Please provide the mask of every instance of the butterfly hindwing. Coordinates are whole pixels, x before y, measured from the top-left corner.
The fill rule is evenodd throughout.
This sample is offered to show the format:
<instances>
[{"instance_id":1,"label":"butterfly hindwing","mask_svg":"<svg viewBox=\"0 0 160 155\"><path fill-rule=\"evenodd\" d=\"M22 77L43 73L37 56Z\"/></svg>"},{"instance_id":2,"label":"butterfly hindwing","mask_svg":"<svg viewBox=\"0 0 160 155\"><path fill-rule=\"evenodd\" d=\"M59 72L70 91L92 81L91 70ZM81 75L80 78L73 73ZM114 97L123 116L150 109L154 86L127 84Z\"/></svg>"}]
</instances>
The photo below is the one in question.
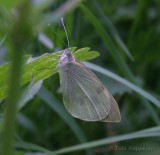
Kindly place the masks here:
<instances>
[{"instance_id":1,"label":"butterfly hindwing","mask_svg":"<svg viewBox=\"0 0 160 155\"><path fill-rule=\"evenodd\" d=\"M107 93L109 94L109 98L111 107L109 114L108 116L107 114L107 117L100 121L105 122L119 122L121 119L120 111L116 101L115 100L109 92L107 89Z\"/></svg>"}]
</instances>

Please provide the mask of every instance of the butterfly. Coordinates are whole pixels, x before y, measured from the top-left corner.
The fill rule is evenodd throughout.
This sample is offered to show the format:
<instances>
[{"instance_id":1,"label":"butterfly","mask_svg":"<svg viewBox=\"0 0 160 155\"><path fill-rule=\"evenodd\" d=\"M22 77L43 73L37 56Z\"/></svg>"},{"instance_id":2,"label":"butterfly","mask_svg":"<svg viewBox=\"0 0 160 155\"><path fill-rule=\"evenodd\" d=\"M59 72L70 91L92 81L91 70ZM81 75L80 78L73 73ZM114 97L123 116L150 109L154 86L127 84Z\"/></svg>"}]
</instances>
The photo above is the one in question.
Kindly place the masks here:
<instances>
[{"instance_id":1,"label":"butterfly","mask_svg":"<svg viewBox=\"0 0 160 155\"><path fill-rule=\"evenodd\" d=\"M78 61L74 58L74 56L70 50L69 49L65 49L60 59L58 66L60 79L60 83L63 96L63 101L66 108L69 113L73 116L82 120L95 122L93 121L110 122L118 122L121 120L121 116L120 111L118 105L113 97L98 78L96 76L93 72L82 63Z\"/></svg>"}]
</instances>

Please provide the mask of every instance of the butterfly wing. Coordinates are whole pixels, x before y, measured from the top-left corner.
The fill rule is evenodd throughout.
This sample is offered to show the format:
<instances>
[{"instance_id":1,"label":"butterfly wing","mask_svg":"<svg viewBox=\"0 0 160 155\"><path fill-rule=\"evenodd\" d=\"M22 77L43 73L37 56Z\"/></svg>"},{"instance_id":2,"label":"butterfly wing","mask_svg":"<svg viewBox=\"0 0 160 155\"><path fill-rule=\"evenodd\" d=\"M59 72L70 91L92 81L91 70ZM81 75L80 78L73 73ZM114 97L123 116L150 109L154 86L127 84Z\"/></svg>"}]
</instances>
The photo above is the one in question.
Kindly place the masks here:
<instances>
[{"instance_id":1,"label":"butterfly wing","mask_svg":"<svg viewBox=\"0 0 160 155\"><path fill-rule=\"evenodd\" d=\"M107 89L103 86L105 90L104 90L105 92L104 93L108 94L110 105L110 111L108 115L107 114L106 118L105 118L100 121L105 122L119 122L121 120L121 116L119 108L117 103L113 97ZM95 81L98 81L102 86L103 84L101 82L92 71L83 64L84 63L78 62L79 63L83 66L84 69L88 71L91 76L98 80Z\"/></svg>"},{"instance_id":2,"label":"butterfly wing","mask_svg":"<svg viewBox=\"0 0 160 155\"><path fill-rule=\"evenodd\" d=\"M109 97L111 108L109 114L110 115L105 116L107 117L100 121L105 122L119 122L121 119L120 111L118 106L117 103L113 97L109 92L110 91L106 90L109 95Z\"/></svg>"},{"instance_id":3,"label":"butterfly wing","mask_svg":"<svg viewBox=\"0 0 160 155\"><path fill-rule=\"evenodd\" d=\"M67 110L75 117L83 120L90 121L113 121L111 120L116 121L112 113L116 111L114 107L118 107L115 101L115 106L112 107L111 104L114 100L112 96L111 96L103 85L93 73L93 72L86 67L86 66L79 62L75 61L73 61L60 68L59 72L60 74L60 80L63 96L64 104ZM113 110L110 109L112 108ZM112 112L111 114L109 113Z\"/></svg>"},{"instance_id":4,"label":"butterfly wing","mask_svg":"<svg viewBox=\"0 0 160 155\"><path fill-rule=\"evenodd\" d=\"M113 97L107 89L103 86L105 90L105 93L108 94L110 105L110 111L108 115L102 120L100 121L105 122L119 122L121 120L121 116L119 108L117 103ZM83 67L83 68L87 70L90 74L91 75L96 79L97 79L98 82L99 80L99 84L100 82L102 86L103 84L101 82L92 71L83 64L84 63L79 62Z\"/></svg>"}]
</instances>

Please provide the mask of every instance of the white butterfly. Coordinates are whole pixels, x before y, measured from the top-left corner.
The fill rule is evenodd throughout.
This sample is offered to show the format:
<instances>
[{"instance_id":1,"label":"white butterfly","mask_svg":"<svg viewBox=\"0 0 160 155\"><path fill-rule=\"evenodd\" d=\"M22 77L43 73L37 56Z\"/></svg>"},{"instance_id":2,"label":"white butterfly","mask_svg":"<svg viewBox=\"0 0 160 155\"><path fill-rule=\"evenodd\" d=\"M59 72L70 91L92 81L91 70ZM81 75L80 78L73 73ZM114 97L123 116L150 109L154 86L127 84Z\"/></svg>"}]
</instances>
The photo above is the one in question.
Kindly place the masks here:
<instances>
[{"instance_id":1,"label":"white butterfly","mask_svg":"<svg viewBox=\"0 0 160 155\"><path fill-rule=\"evenodd\" d=\"M69 49L65 49L62 56L61 56L58 67L59 69L60 81L63 97L64 104L69 113L73 116L82 120L89 121L115 122L119 122L121 119L119 108L115 100L109 92L100 81L93 72L82 63L77 61Z\"/></svg>"}]
</instances>

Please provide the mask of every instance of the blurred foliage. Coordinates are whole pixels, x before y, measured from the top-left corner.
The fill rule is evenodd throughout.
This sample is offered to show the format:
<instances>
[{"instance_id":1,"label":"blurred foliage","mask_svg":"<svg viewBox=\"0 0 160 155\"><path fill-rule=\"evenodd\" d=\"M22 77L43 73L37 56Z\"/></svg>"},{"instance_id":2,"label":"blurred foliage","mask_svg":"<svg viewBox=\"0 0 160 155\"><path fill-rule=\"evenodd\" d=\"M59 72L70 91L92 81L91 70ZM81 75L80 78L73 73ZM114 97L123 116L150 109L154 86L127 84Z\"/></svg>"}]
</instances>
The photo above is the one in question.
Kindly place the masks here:
<instances>
[{"instance_id":1,"label":"blurred foliage","mask_svg":"<svg viewBox=\"0 0 160 155\"><path fill-rule=\"evenodd\" d=\"M14 152L16 155L35 154L43 153L48 155L55 154L88 154L99 155L107 154L119 155L124 154L151 155L149 154L158 155L160 150L160 116L160 51L160 0L141 0L137 1L131 0L83 0L21 0L11 1L1 0L0 6L0 94L2 94L0 106L0 149L4 150L5 137L7 133L12 133L9 144L14 146ZM54 74L61 52L59 52L67 47L67 40L60 19L63 16L69 38L70 46L81 48L74 53L77 59L83 61L90 60L98 56L97 52L89 51L89 46L92 50L100 52L100 56L85 65L96 71L95 73L114 96L118 103L121 111L122 119L121 123L114 123L86 122L76 119L69 115L63 105L62 98L60 91L58 74ZM14 95L7 95L4 87L9 87L11 93L15 93L15 101L17 105L6 106L7 102L12 103L11 99L14 99ZM7 123L7 114L9 107L13 113L10 120L11 124ZM33 75L35 67L39 70L47 67L49 68L54 67L54 70L43 70ZM146 150L136 151L137 147L144 147ZM20 96L18 90L21 83ZM18 87L14 86L15 79L15 85L19 82ZM53 55L45 54L55 52ZM16 124L16 131L13 125ZM9 80L9 76L14 77ZM15 113L17 117L15 121ZM6 110L6 115L3 114Z\"/></svg>"}]
</instances>

